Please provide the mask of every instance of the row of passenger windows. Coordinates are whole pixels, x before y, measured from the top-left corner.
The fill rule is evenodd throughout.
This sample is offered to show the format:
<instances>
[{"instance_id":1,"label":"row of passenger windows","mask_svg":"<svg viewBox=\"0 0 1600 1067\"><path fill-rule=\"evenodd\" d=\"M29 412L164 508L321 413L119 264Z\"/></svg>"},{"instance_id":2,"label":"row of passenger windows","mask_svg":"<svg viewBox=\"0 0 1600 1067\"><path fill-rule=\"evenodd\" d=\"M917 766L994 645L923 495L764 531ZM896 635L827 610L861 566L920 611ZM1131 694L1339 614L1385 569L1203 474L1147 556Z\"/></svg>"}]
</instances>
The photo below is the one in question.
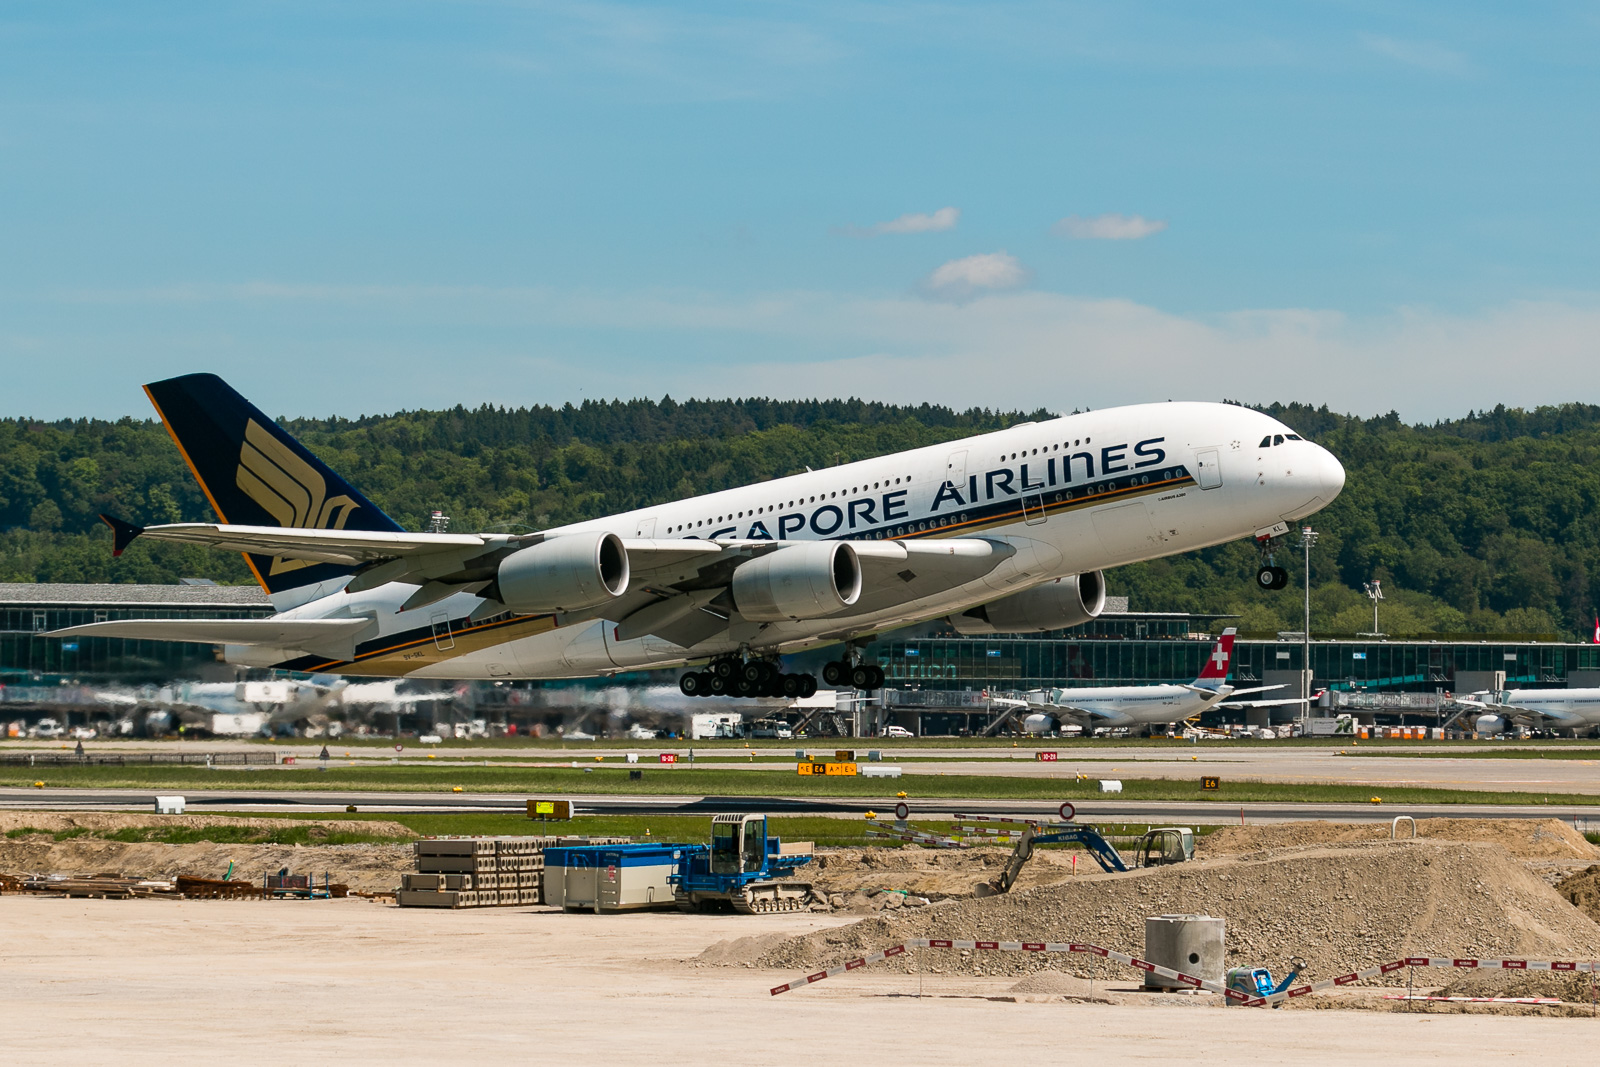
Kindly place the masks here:
<instances>
[{"instance_id":1,"label":"row of passenger windows","mask_svg":"<svg viewBox=\"0 0 1600 1067\"><path fill-rule=\"evenodd\" d=\"M1091 438L1086 437L1082 439L1043 447L1043 453L1059 452L1062 447L1072 448L1090 444ZM998 458L1001 463L1010 460L1017 460L1019 456L1026 458L1031 455L1038 455L1042 452L1040 448L1030 450L1024 450L1019 453L1011 453L1008 458L1004 453Z\"/></svg>"},{"instance_id":2,"label":"row of passenger windows","mask_svg":"<svg viewBox=\"0 0 1600 1067\"><path fill-rule=\"evenodd\" d=\"M1302 436L1291 433L1286 435L1282 434L1264 436L1258 447L1265 448L1284 444L1286 440L1297 441L1303 440Z\"/></svg>"},{"instance_id":3,"label":"row of passenger windows","mask_svg":"<svg viewBox=\"0 0 1600 1067\"><path fill-rule=\"evenodd\" d=\"M854 486L849 489L790 500L787 505L780 504L759 508L749 511L740 511L733 515L720 516L669 527L667 533L674 533L716 525L731 521L777 512L785 507L792 508L852 495L871 490L876 490L894 485L909 484L911 477L893 479L892 483L887 479L867 485Z\"/></svg>"}]
</instances>

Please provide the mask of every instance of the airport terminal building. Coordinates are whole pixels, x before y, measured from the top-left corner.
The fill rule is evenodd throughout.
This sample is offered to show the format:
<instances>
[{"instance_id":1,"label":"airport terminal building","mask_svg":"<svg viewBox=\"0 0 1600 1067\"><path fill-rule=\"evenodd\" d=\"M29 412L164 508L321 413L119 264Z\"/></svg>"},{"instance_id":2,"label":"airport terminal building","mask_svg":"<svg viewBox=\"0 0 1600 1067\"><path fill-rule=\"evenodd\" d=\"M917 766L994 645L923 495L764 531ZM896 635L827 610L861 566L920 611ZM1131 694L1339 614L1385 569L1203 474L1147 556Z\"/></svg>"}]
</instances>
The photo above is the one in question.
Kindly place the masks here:
<instances>
[{"instance_id":1,"label":"airport terminal building","mask_svg":"<svg viewBox=\"0 0 1600 1067\"><path fill-rule=\"evenodd\" d=\"M1197 676L1225 617L1172 613L1131 613L1125 599L1112 598L1105 615L1081 627L1039 634L966 637L923 627L908 636L886 635L866 651L886 671L889 702L906 709L964 708L962 724L988 693L1012 693L1039 688L1189 682ZM243 677L236 669L220 664L215 646L113 638L51 638L46 632L78 623L131 618L261 618L273 613L267 597L255 586L221 586L199 582L175 585L0 584L0 702L39 705L74 688L113 684L144 685ZM1298 693L1309 656L1310 686L1340 694L1413 694L1464 693L1486 688L1600 686L1600 645L1564 643L1521 635L1443 635L1427 638L1383 638L1313 634L1309 647L1298 634L1240 634L1231 679L1241 685L1283 685ZM917 715L921 733L960 728L936 713ZM602 684L662 684L663 672L623 676Z\"/></svg>"},{"instance_id":2,"label":"airport terminal building","mask_svg":"<svg viewBox=\"0 0 1600 1067\"><path fill-rule=\"evenodd\" d=\"M198 678L203 669L217 663L216 646L118 638L56 638L41 636L50 631L84 623L126 619L260 618L273 614L271 603L257 586L225 586L195 581L176 585L29 583L0 583L0 685L57 685L64 681L137 684L158 684Z\"/></svg>"}]
</instances>

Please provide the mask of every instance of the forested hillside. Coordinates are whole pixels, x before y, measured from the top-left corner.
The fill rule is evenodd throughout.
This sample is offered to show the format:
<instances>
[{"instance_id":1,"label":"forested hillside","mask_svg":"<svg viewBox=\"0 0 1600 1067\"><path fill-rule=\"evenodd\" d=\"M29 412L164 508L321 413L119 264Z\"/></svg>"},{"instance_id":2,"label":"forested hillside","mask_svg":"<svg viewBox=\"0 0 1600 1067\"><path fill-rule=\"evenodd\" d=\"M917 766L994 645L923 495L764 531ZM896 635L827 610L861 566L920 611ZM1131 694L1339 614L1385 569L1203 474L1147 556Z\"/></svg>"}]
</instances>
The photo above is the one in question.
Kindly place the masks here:
<instances>
[{"instance_id":1,"label":"forested hillside","mask_svg":"<svg viewBox=\"0 0 1600 1067\"><path fill-rule=\"evenodd\" d=\"M1576 404L1525 411L1500 409L1430 426L1407 426L1394 415L1363 419L1292 404L1269 411L1336 453L1349 473L1344 495L1312 521L1323 537L1312 555L1314 629L1351 632L1371 628L1370 606L1358 588L1368 577L1383 579L1382 629L1394 633L1486 631L1589 633L1600 586L1600 408ZM996 429L1046 412L1008 414L860 402L674 401L668 399L509 410L489 407L333 420L286 419L285 426L404 525L419 528L434 507L454 516L454 529L536 528ZM184 575L247 581L240 558L140 542L115 561L96 514L104 509L143 523L211 519L208 507L159 422L134 420L43 423L18 418L0 422L0 581L171 581ZM1131 595L1136 609L1238 613L1245 629L1299 628L1301 568L1297 554L1281 554L1295 587L1272 594L1254 588L1255 550L1240 543L1116 571L1111 591Z\"/></svg>"}]
</instances>

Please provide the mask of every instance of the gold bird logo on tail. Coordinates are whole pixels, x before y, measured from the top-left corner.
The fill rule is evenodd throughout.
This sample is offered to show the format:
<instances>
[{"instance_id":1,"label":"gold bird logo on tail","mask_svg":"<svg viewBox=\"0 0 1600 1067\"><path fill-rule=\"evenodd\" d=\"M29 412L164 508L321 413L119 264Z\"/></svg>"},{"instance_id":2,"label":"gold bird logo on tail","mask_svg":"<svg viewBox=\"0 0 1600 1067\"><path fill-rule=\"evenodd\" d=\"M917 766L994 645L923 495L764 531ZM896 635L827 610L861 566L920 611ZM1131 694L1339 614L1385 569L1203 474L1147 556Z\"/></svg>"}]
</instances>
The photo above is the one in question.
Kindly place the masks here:
<instances>
[{"instance_id":1,"label":"gold bird logo on tail","mask_svg":"<svg viewBox=\"0 0 1600 1067\"><path fill-rule=\"evenodd\" d=\"M285 528L344 529L350 515L358 506L347 494L328 498L326 481L315 469L252 419L247 422L236 477L237 486ZM278 558L273 559L269 574L275 574L311 566L313 561Z\"/></svg>"}]
</instances>

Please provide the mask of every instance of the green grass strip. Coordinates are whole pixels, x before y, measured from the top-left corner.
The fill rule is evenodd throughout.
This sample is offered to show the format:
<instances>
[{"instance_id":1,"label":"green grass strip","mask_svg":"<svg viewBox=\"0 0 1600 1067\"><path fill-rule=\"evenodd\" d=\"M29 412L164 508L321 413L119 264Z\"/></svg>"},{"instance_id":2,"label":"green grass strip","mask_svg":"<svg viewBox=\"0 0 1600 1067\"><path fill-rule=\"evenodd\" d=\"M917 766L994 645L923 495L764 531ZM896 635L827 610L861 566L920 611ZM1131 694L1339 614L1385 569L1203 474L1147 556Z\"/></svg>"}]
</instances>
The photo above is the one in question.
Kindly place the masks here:
<instances>
[{"instance_id":1,"label":"green grass strip","mask_svg":"<svg viewBox=\"0 0 1600 1067\"><path fill-rule=\"evenodd\" d=\"M896 780L852 777L801 777L791 771L694 768L646 769L641 780L629 780L626 764L613 763L581 768L523 768L475 765L298 767L250 770L195 767L59 767L24 775L0 767L0 786L20 787L44 780L46 793L53 787L153 790L267 791L350 791L450 793L454 791L532 796L583 793L613 796L702 795L721 796L787 796L881 800L903 790L912 798L1055 800L1105 799L1092 779L910 773ZM1388 803L1600 806L1600 796L1535 792L1266 782L1228 778L1219 791L1201 791L1197 777L1185 780L1124 778L1121 799L1199 801L1224 805L1243 802L1324 802L1367 803L1375 796Z\"/></svg>"}]
</instances>

